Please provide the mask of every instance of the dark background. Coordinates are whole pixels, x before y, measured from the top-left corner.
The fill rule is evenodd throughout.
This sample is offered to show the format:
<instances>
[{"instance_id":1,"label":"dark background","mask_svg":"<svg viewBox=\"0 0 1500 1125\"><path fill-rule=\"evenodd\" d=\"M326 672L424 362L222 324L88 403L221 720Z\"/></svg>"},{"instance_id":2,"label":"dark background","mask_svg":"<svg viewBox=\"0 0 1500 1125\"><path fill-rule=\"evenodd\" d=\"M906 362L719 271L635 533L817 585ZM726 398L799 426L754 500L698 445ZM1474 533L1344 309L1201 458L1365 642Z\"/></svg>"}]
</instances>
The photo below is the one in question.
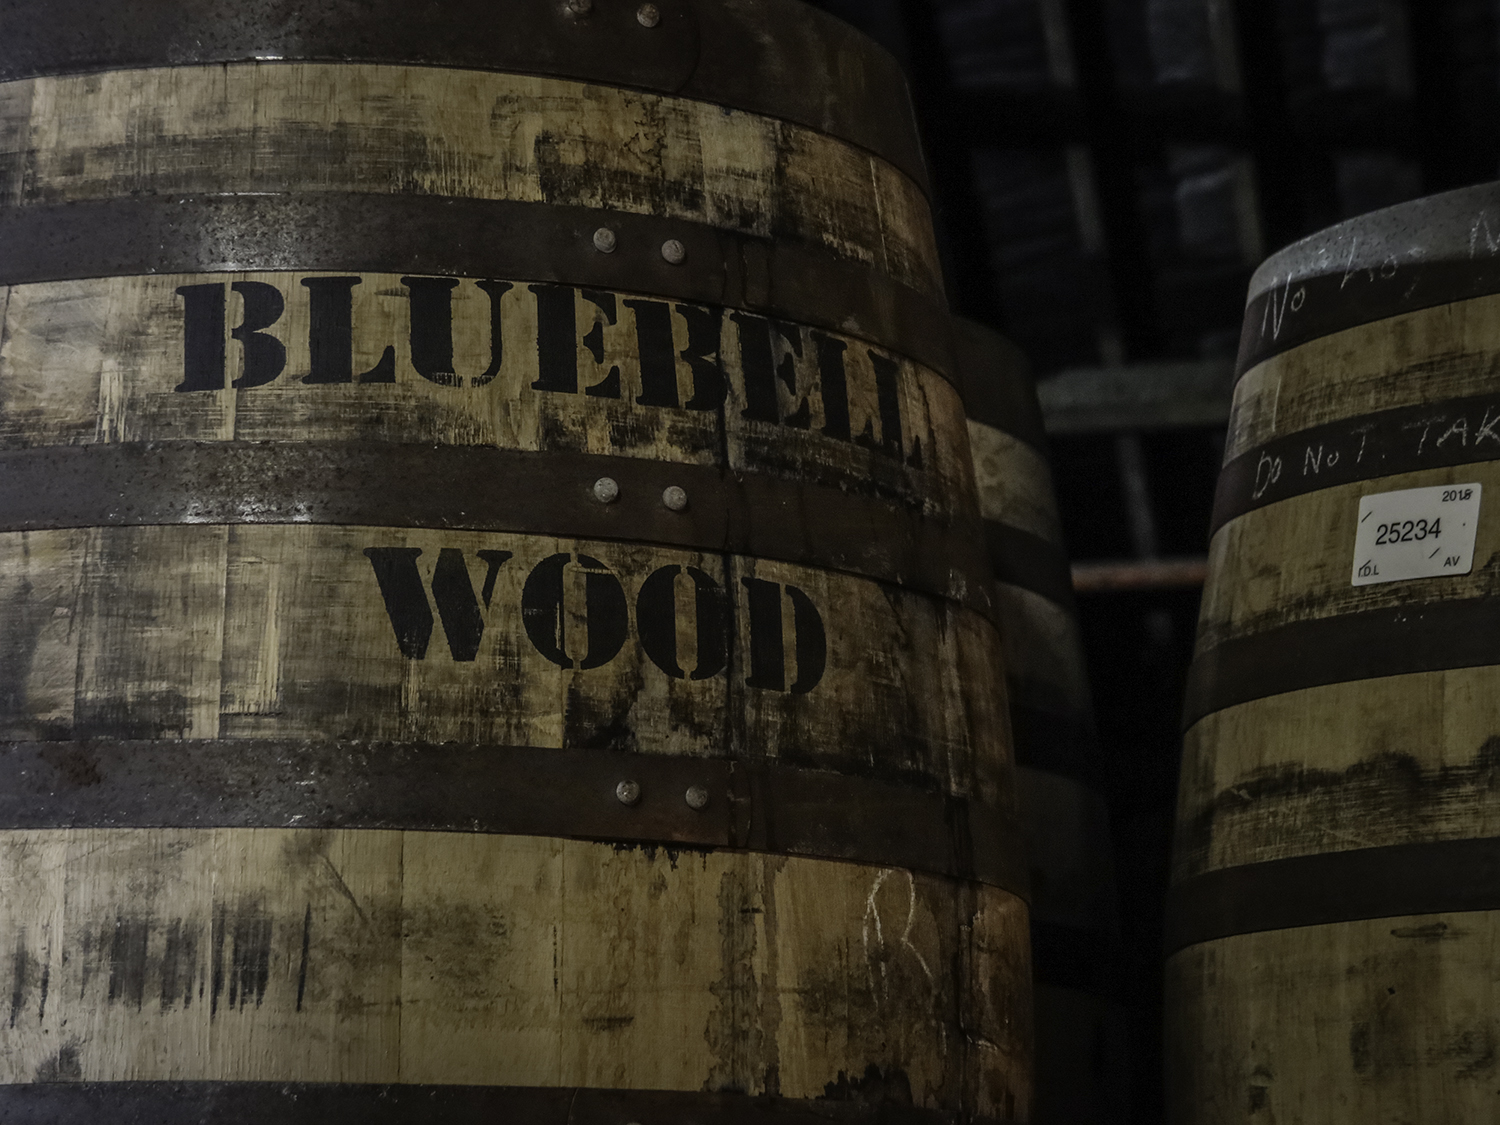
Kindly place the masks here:
<instances>
[{"instance_id":1,"label":"dark background","mask_svg":"<svg viewBox=\"0 0 1500 1125\"><path fill-rule=\"evenodd\" d=\"M1209 389L1229 386L1247 281L1267 253L1333 222L1420 195L1491 179L1500 174L1500 0L815 0L884 43L907 67L927 152L950 303L956 312L1004 331L1027 351L1045 388L1122 366L1147 397L1164 370ZM1199 598L1197 587L1083 594L1079 605L1104 752L1100 781L1111 806L1124 955L1119 994L1130 1019L1129 1121L1161 1121L1161 921L1179 749L1178 716ZM1223 427L1161 424L1113 434L1107 422L1052 435L1056 485L1074 560L1202 556Z\"/></svg>"}]
</instances>

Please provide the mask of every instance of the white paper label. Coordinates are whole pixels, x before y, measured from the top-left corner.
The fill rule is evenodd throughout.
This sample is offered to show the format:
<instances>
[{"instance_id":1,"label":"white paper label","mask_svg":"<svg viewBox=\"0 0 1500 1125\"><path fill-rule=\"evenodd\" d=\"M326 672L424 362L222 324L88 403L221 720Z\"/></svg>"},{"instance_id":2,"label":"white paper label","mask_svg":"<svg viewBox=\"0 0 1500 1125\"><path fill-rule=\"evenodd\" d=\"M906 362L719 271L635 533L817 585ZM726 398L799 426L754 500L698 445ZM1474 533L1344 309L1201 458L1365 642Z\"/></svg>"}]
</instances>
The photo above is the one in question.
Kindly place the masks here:
<instances>
[{"instance_id":1,"label":"white paper label","mask_svg":"<svg viewBox=\"0 0 1500 1125\"><path fill-rule=\"evenodd\" d=\"M1481 484L1471 483L1418 488L1368 495L1361 498L1353 564L1352 585L1359 586L1399 580L1468 574L1471 569L1481 501Z\"/></svg>"}]
</instances>

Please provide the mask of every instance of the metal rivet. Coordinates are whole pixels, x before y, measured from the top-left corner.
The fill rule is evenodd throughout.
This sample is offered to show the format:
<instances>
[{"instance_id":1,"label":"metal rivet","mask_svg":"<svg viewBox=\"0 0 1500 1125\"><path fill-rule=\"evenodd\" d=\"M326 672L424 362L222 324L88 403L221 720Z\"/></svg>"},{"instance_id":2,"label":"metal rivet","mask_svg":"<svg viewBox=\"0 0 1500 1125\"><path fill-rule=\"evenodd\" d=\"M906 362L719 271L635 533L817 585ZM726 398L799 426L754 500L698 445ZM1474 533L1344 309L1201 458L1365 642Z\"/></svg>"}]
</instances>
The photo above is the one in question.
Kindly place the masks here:
<instances>
[{"instance_id":1,"label":"metal rivet","mask_svg":"<svg viewBox=\"0 0 1500 1125\"><path fill-rule=\"evenodd\" d=\"M598 501L605 504L613 503L618 498L620 491L619 485L613 478L601 477L593 485L593 494Z\"/></svg>"},{"instance_id":2,"label":"metal rivet","mask_svg":"<svg viewBox=\"0 0 1500 1125\"><path fill-rule=\"evenodd\" d=\"M709 803L709 793L705 787L694 785L687 789L685 796L686 803L695 810L702 810Z\"/></svg>"},{"instance_id":3,"label":"metal rivet","mask_svg":"<svg viewBox=\"0 0 1500 1125\"><path fill-rule=\"evenodd\" d=\"M614 231L606 227L601 227L594 232L593 239L593 244L598 251L605 254L613 253L617 245L617 237Z\"/></svg>"},{"instance_id":4,"label":"metal rivet","mask_svg":"<svg viewBox=\"0 0 1500 1125\"><path fill-rule=\"evenodd\" d=\"M638 21L644 28L654 28L660 23L660 9L654 4L649 3L639 6L636 16Z\"/></svg>"},{"instance_id":5,"label":"metal rivet","mask_svg":"<svg viewBox=\"0 0 1500 1125\"><path fill-rule=\"evenodd\" d=\"M669 239L662 244L661 253L664 260L673 265L680 265L686 260L686 248L681 242L675 239Z\"/></svg>"},{"instance_id":6,"label":"metal rivet","mask_svg":"<svg viewBox=\"0 0 1500 1125\"><path fill-rule=\"evenodd\" d=\"M592 11L593 5L593 0L566 0L564 7L570 14L578 16L587 15Z\"/></svg>"},{"instance_id":7,"label":"metal rivet","mask_svg":"<svg viewBox=\"0 0 1500 1125\"><path fill-rule=\"evenodd\" d=\"M674 485L665 489L662 495L662 501L665 507L673 511L684 511L688 505L688 497L684 489L678 486Z\"/></svg>"},{"instance_id":8,"label":"metal rivet","mask_svg":"<svg viewBox=\"0 0 1500 1125\"><path fill-rule=\"evenodd\" d=\"M628 806L634 805L639 801L641 793L640 785L636 782L631 780L619 781L614 794L621 803Z\"/></svg>"}]
</instances>

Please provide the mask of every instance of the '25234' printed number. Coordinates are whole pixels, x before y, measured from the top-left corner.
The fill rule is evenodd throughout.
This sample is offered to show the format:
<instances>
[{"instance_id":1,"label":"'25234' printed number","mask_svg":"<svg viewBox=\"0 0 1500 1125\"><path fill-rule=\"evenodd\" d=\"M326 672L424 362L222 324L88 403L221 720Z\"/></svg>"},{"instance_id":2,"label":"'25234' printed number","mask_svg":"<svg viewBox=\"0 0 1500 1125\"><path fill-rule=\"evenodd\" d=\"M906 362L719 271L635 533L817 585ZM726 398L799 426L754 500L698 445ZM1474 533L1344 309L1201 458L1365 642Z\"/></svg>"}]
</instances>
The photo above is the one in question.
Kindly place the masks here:
<instances>
[{"instance_id":1,"label":"'25234' printed number","mask_svg":"<svg viewBox=\"0 0 1500 1125\"><path fill-rule=\"evenodd\" d=\"M1441 517L1430 522L1424 519L1400 521L1377 525L1376 545L1382 545L1426 540L1430 538L1440 538Z\"/></svg>"}]
</instances>

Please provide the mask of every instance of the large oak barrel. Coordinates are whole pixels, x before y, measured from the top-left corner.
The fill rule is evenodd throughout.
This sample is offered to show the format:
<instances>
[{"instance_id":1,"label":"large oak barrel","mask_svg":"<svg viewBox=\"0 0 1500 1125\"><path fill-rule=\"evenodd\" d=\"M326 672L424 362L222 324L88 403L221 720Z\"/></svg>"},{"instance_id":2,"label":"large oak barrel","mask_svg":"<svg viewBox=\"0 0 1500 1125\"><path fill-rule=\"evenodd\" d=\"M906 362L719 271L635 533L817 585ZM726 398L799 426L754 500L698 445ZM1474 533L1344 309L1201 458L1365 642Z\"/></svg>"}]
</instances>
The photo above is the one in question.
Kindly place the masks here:
<instances>
[{"instance_id":1,"label":"large oak barrel","mask_svg":"<svg viewBox=\"0 0 1500 1125\"><path fill-rule=\"evenodd\" d=\"M1117 916L1108 808L1098 789L1098 743L1042 416L1028 362L1011 341L982 325L956 317L954 350L964 395L981 512L996 579L1008 699L1015 742L1018 806L1031 869L1036 1063L1035 1122L1080 1125L1123 1120L1128 1079L1121 1009L1114 996L1119 981Z\"/></svg>"},{"instance_id":2,"label":"large oak barrel","mask_svg":"<svg viewBox=\"0 0 1500 1125\"><path fill-rule=\"evenodd\" d=\"M437 3L0 2L0 738L0 935L11 999L0 1033L0 1119L8 1121L1025 1121L1030 1097L1030 964L998 633L917 145L898 68L863 38L793 0L459 0Z\"/></svg>"},{"instance_id":3,"label":"large oak barrel","mask_svg":"<svg viewBox=\"0 0 1500 1125\"><path fill-rule=\"evenodd\" d=\"M1252 280L1224 468L1220 477L1196 655L1190 679L1170 910L1168 984L1171 1120L1182 1124L1236 1121L1491 1121L1500 1110L1500 980L1493 951L1500 932L1500 795L1495 774L1500 733L1499 525L1487 509L1500 497L1500 237L1500 187L1486 184L1375 212L1305 239L1267 260Z\"/></svg>"}]
</instances>

